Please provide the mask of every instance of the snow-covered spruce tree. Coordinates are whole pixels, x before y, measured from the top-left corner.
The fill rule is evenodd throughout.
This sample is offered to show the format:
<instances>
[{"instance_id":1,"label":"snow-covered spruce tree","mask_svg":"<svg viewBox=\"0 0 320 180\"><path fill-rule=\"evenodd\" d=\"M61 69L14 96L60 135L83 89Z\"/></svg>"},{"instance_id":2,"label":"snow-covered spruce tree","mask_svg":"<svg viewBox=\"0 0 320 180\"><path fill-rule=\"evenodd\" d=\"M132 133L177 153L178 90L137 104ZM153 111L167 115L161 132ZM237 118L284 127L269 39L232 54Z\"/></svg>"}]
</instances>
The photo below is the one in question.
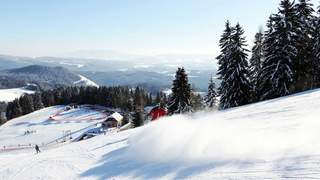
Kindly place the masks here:
<instances>
[{"instance_id":1,"label":"snow-covered spruce tree","mask_svg":"<svg viewBox=\"0 0 320 180\"><path fill-rule=\"evenodd\" d=\"M41 98L43 103L45 107L49 107L54 105L55 103L55 101L53 93L50 89L49 91L45 91L41 93Z\"/></svg>"},{"instance_id":2,"label":"snow-covered spruce tree","mask_svg":"<svg viewBox=\"0 0 320 180\"><path fill-rule=\"evenodd\" d=\"M258 86L259 84L258 92L260 100L263 100L275 98L287 95L294 92L294 61L296 60L298 51L297 50L297 31L295 28L297 23L294 5L288 0L282 0L280 4L280 8L278 14L271 15L269 20L267 24L268 29L265 35L264 47L264 52L265 58L262 64L262 69L259 75L258 80Z\"/></svg>"},{"instance_id":3,"label":"snow-covered spruce tree","mask_svg":"<svg viewBox=\"0 0 320 180\"><path fill-rule=\"evenodd\" d=\"M29 95L25 95L19 98L19 102L21 106L22 110L22 114L24 115L28 114L32 112L34 112L34 105L32 97Z\"/></svg>"},{"instance_id":4,"label":"snow-covered spruce tree","mask_svg":"<svg viewBox=\"0 0 320 180\"><path fill-rule=\"evenodd\" d=\"M134 128L142 126L144 123L144 117L142 107L137 108L139 107L137 107L133 114L132 121L132 123Z\"/></svg>"},{"instance_id":5,"label":"snow-covered spruce tree","mask_svg":"<svg viewBox=\"0 0 320 180\"><path fill-rule=\"evenodd\" d=\"M191 104L191 87L189 83L188 82L188 77L184 69L185 68L179 68L176 72L175 78L173 81L172 92L168 105L168 113L172 115L173 114L178 114L190 112L192 111Z\"/></svg>"},{"instance_id":6,"label":"snow-covered spruce tree","mask_svg":"<svg viewBox=\"0 0 320 180\"><path fill-rule=\"evenodd\" d=\"M263 32L261 28L257 34L256 32L255 38L254 45L252 49L252 55L249 61L250 63L250 69L249 76L250 82L253 88L252 101L256 101L257 99L257 95L256 95L258 84L257 86L258 80L258 76L261 69L264 56L263 55Z\"/></svg>"},{"instance_id":7,"label":"snow-covered spruce tree","mask_svg":"<svg viewBox=\"0 0 320 180\"><path fill-rule=\"evenodd\" d=\"M193 92L191 94L191 102L192 110L194 111L198 111L203 110L205 106L204 107L204 103L203 99L199 93Z\"/></svg>"},{"instance_id":8,"label":"snow-covered spruce tree","mask_svg":"<svg viewBox=\"0 0 320 180\"><path fill-rule=\"evenodd\" d=\"M133 99L135 107L144 107L147 103L147 99L148 97L144 89L138 86L135 88L134 95Z\"/></svg>"},{"instance_id":9,"label":"snow-covered spruce tree","mask_svg":"<svg viewBox=\"0 0 320 180\"><path fill-rule=\"evenodd\" d=\"M6 115L8 119L12 119L20 116L24 114L23 113L21 106L19 102L19 99L15 99L13 102L9 102L7 109Z\"/></svg>"},{"instance_id":10,"label":"snow-covered spruce tree","mask_svg":"<svg viewBox=\"0 0 320 180\"><path fill-rule=\"evenodd\" d=\"M218 79L223 80L225 75L228 68L228 60L230 57L230 50L232 45L232 41L231 36L234 30L234 28L230 26L230 22L228 20L225 25L225 29L223 33L219 42L220 49L221 54L216 58L218 61L218 71L217 76L218 74ZM224 85L223 83L222 85Z\"/></svg>"},{"instance_id":11,"label":"snow-covered spruce tree","mask_svg":"<svg viewBox=\"0 0 320 180\"><path fill-rule=\"evenodd\" d=\"M311 71L312 77L312 88L320 88L320 5L319 8L317 12L318 15L315 17L314 22L314 28L312 37L313 39L313 45L312 49L313 53L313 58Z\"/></svg>"},{"instance_id":12,"label":"snow-covered spruce tree","mask_svg":"<svg viewBox=\"0 0 320 180\"><path fill-rule=\"evenodd\" d=\"M216 86L214 82L212 77L211 77L209 82L208 91L204 99L207 107L211 109L215 107L217 102L217 95L218 95L216 91Z\"/></svg>"},{"instance_id":13,"label":"snow-covered spruce tree","mask_svg":"<svg viewBox=\"0 0 320 180\"><path fill-rule=\"evenodd\" d=\"M222 95L223 94L225 89L229 87L228 86L226 79L227 79L226 75L228 70L228 64L230 57L232 43L232 39L231 36L234 30L233 26L232 28L229 21L227 21L225 25L225 29L223 33L219 42L220 50L221 53L220 54L216 59L218 60L218 69L217 76L218 74L218 79L221 80L220 86L218 90L218 94ZM218 106L222 106L221 104ZM225 101L224 99L223 103Z\"/></svg>"},{"instance_id":14,"label":"snow-covered spruce tree","mask_svg":"<svg viewBox=\"0 0 320 180\"><path fill-rule=\"evenodd\" d=\"M225 52L224 44L220 44L222 50L221 54L218 58L218 60L223 62L218 63L220 66L218 71L219 77L222 81L219 89L220 99L220 109L225 109L239 106L247 104L250 102L251 86L248 79L249 71L249 67L247 59L247 49L245 49L246 43L245 39L243 36L244 32L241 26L238 23L228 39L230 39L230 41ZM226 67L220 67L224 65Z\"/></svg>"},{"instance_id":15,"label":"snow-covered spruce tree","mask_svg":"<svg viewBox=\"0 0 320 180\"><path fill-rule=\"evenodd\" d=\"M298 52L296 60L294 61L295 77L295 81L294 86L295 92L298 92L312 88L312 72L314 56L313 50L312 45L313 47L312 38L312 34L314 27L314 17L313 12L314 14L313 4L310 3L310 0L300 0L295 6L297 17L297 28L295 28L297 35L297 45L296 45ZM296 24L292 23L294 25ZM294 30L291 31L294 32Z\"/></svg>"},{"instance_id":16,"label":"snow-covered spruce tree","mask_svg":"<svg viewBox=\"0 0 320 180\"><path fill-rule=\"evenodd\" d=\"M42 101L41 94L40 93L36 93L32 96L33 98L34 105L33 103L34 107L34 110L39 110L45 107L44 106L44 105Z\"/></svg>"}]
</instances>

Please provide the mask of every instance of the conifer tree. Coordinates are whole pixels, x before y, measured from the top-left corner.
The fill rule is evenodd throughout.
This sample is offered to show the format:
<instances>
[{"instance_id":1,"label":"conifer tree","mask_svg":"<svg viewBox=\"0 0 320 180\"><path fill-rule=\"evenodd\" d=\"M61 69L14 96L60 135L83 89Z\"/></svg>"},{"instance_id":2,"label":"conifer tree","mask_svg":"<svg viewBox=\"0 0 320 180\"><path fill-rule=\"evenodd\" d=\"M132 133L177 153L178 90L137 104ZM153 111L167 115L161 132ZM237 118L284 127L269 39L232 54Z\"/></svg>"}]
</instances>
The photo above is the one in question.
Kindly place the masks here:
<instances>
[{"instance_id":1,"label":"conifer tree","mask_svg":"<svg viewBox=\"0 0 320 180\"><path fill-rule=\"evenodd\" d=\"M132 123L134 128L142 126L144 123L144 119L143 108L141 106L137 105L135 108L135 110L133 114L132 121Z\"/></svg>"},{"instance_id":2,"label":"conifer tree","mask_svg":"<svg viewBox=\"0 0 320 180\"><path fill-rule=\"evenodd\" d=\"M221 97L220 102L220 108L225 109L239 106L247 104L250 102L251 87L248 79L249 71L248 63L247 58L247 49L245 49L246 43L245 39L243 36L244 32L241 26L237 24L232 33L225 39L230 39L228 44L220 43L221 50L221 54L218 58L220 67L218 73L219 77L222 81L219 89L219 93ZM220 42L225 42L222 38ZM229 29L228 25L226 28Z\"/></svg>"},{"instance_id":3,"label":"conifer tree","mask_svg":"<svg viewBox=\"0 0 320 180\"><path fill-rule=\"evenodd\" d=\"M134 94L134 103L136 107L144 107L146 105L147 101L146 95L144 91L141 87L137 86L135 89Z\"/></svg>"},{"instance_id":4,"label":"conifer tree","mask_svg":"<svg viewBox=\"0 0 320 180\"><path fill-rule=\"evenodd\" d=\"M268 29L265 36L265 50L264 48L265 57L264 61L262 65L262 69L259 75L259 87L258 91L260 100L264 100L283 96L287 95L293 92L294 86L294 61L296 60L298 52L297 47L297 36L296 32L297 22L294 5L288 0L281 0L279 12L280 13L271 15L267 25Z\"/></svg>"},{"instance_id":5,"label":"conifer tree","mask_svg":"<svg viewBox=\"0 0 320 180\"><path fill-rule=\"evenodd\" d=\"M234 31L234 28L230 26L230 22L228 20L225 25L225 29L223 33L219 42L220 49L221 53L217 58L219 67L218 68L218 72L217 74L220 80L223 80L226 73L228 69L228 59L230 58L230 54L231 50L232 42L231 36ZM224 86L224 84L221 85Z\"/></svg>"},{"instance_id":6,"label":"conifer tree","mask_svg":"<svg viewBox=\"0 0 320 180\"><path fill-rule=\"evenodd\" d=\"M133 115L132 123L134 128L139 127L143 125L142 113L140 112L135 112Z\"/></svg>"},{"instance_id":7,"label":"conifer tree","mask_svg":"<svg viewBox=\"0 0 320 180\"><path fill-rule=\"evenodd\" d=\"M191 87L188 81L188 77L184 69L185 68L179 68L176 72L175 79L173 80L172 93L169 101L168 108L168 113L171 114L179 114L183 113L190 112L192 111L191 104Z\"/></svg>"},{"instance_id":8,"label":"conifer tree","mask_svg":"<svg viewBox=\"0 0 320 180\"><path fill-rule=\"evenodd\" d=\"M312 34L314 26L313 24L314 20L314 14L313 4L310 3L310 0L300 0L295 6L297 17L297 27L295 29L297 36L297 43L296 47L298 51L296 60L294 61L295 77L295 82L294 86L295 92L298 92L312 88L312 81L313 55L314 55L313 51ZM292 24L295 25L295 23Z\"/></svg>"},{"instance_id":9,"label":"conifer tree","mask_svg":"<svg viewBox=\"0 0 320 180\"><path fill-rule=\"evenodd\" d=\"M203 99L200 94L196 93L192 92L194 93L191 93L191 102L192 110L197 111L203 110L204 108L204 104Z\"/></svg>"},{"instance_id":10,"label":"conifer tree","mask_svg":"<svg viewBox=\"0 0 320 180\"><path fill-rule=\"evenodd\" d=\"M43 108L44 108L44 107L41 96L39 93L37 93L33 95L34 109L35 110L39 110Z\"/></svg>"},{"instance_id":11,"label":"conifer tree","mask_svg":"<svg viewBox=\"0 0 320 180\"><path fill-rule=\"evenodd\" d=\"M53 93L50 89L49 91L45 91L41 93L41 98L43 103L45 107L49 107L54 105L55 103L55 101Z\"/></svg>"},{"instance_id":12,"label":"conifer tree","mask_svg":"<svg viewBox=\"0 0 320 180\"><path fill-rule=\"evenodd\" d=\"M21 106L22 110L22 113L23 115L28 114L34 111L34 105L32 97L29 95L25 95L19 98L19 102Z\"/></svg>"},{"instance_id":13,"label":"conifer tree","mask_svg":"<svg viewBox=\"0 0 320 180\"><path fill-rule=\"evenodd\" d=\"M20 116L23 115L23 112L19 102L19 99L16 99L12 102L8 104L11 106L8 106L7 111L7 117L10 119L12 119Z\"/></svg>"},{"instance_id":14,"label":"conifer tree","mask_svg":"<svg viewBox=\"0 0 320 180\"><path fill-rule=\"evenodd\" d=\"M204 99L207 106L207 107L212 108L214 108L216 105L217 97L216 86L214 82L212 77L211 77L209 82L208 91L205 97L205 99Z\"/></svg>"},{"instance_id":15,"label":"conifer tree","mask_svg":"<svg viewBox=\"0 0 320 180\"><path fill-rule=\"evenodd\" d=\"M312 76L312 83L311 87L314 88L320 88L320 5L319 8L317 12L317 15L314 20L314 27L312 35L312 46L313 56L311 72Z\"/></svg>"},{"instance_id":16,"label":"conifer tree","mask_svg":"<svg viewBox=\"0 0 320 180\"><path fill-rule=\"evenodd\" d=\"M254 47L253 45L252 51L252 55L249 61L250 63L250 75L249 75L251 86L252 84L253 92L252 97L252 101L256 101L257 97L256 98L256 93L258 85L258 74L259 74L261 70L262 64L264 58L263 51L263 33L261 28L258 33L255 36Z\"/></svg>"}]
</instances>

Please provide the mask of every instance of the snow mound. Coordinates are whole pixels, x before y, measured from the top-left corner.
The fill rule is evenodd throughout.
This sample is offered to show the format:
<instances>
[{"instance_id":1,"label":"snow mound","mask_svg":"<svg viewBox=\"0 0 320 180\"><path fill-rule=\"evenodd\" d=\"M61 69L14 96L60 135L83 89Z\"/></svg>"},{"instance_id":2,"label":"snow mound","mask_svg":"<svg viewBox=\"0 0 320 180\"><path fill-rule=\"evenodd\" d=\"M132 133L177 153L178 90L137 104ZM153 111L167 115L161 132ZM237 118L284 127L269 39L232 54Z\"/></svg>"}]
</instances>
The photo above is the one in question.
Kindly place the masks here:
<instances>
[{"instance_id":1,"label":"snow mound","mask_svg":"<svg viewBox=\"0 0 320 180\"><path fill-rule=\"evenodd\" d=\"M17 98L18 98L25 94L33 94L34 92L35 91L24 89L26 88L13 88L11 89L0 89L0 102L2 101L6 102L10 102L16 99Z\"/></svg>"}]
</instances>

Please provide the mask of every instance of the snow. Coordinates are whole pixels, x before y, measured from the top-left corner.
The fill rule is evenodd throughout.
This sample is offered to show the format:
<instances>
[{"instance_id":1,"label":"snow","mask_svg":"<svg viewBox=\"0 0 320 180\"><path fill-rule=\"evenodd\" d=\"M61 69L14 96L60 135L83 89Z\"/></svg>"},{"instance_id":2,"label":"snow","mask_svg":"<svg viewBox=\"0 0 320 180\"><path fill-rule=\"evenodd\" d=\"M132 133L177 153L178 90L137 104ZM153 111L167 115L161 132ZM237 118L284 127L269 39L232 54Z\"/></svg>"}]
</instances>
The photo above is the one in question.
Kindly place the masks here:
<instances>
[{"instance_id":1,"label":"snow","mask_svg":"<svg viewBox=\"0 0 320 180\"><path fill-rule=\"evenodd\" d=\"M35 112L22 117L17 118L6 123L0 127L0 153L3 146L6 146L6 149L14 147L18 147L23 145L46 144L53 142L57 139L57 140L64 135L63 133L67 131L74 132L81 129L88 127L93 128L99 122L107 117L107 115L101 112L92 109L88 107L82 106L76 109L72 109L68 111L64 111L65 106L53 106L55 107L46 108L40 111ZM49 119L50 116L53 119ZM31 133L26 133L28 131Z\"/></svg>"},{"instance_id":2,"label":"snow","mask_svg":"<svg viewBox=\"0 0 320 180\"><path fill-rule=\"evenodd\" d=\"M80 76L80 80L79 80L73 83L76 85L80 85L78 84L88 86L98 87L100 86L96 84L96 83L89 79L81 75L78 76Z\"/></svg>"},{"instance_id":3,"label":"snow","mask_svg":"<svg viewBox=\"0 0 320 180\"><path fill-rule=\"evenodd\" d=\"M123 118L123 116L117 112L114 113L110 116L108 117L115 119L117 121L119 122L117 123L121 123L121 122Z\"/></svg>"},{"instance_id":4,"label":"snow","mask_svg":"<svg viewBox=\"0 0 320 180\"><path fill-rule=\"evenodd\" d=\"M17 98L18 98L25 94L33 94L34 92L35 91L24 89L26 88L13 88L11 89L0 89L0 102L2 101L6 102L10 102L16 99Z\"/></svg>"},{"instance_id":5,"label":"snow","mask_svg":"<svg viewBox=\"0 0 320 180\"><path fill-rule=\"evenodd\" d=\"M172 90L170 89L166 89L161 92L163 93L167 96L170 96L172 94Z\"/></svg>"},{"instance_id":6,"label":"snow","mask_svg":"<svg viewBox=\"0 0 320 180\"><path fill-rule=\"evenodd\" d=\"M320 114L319 108L320 104L320 89L303 93L219 112L201 112L196 114L181 116L181 115L164 118L141 127L117 133L97 136L88 140L51 147L41 147L42 152L36 156L33 150L0 152L0 179L140 179L320 179L320 122L318 118ZM0 137L9 134L5 130L13 124L33 118L27 117L22 117L6 124L0 128ZM39 112L39 115L52 112L50 108ZM0 145L5 140L0 138Z\"/></svg>"}]
</instances>

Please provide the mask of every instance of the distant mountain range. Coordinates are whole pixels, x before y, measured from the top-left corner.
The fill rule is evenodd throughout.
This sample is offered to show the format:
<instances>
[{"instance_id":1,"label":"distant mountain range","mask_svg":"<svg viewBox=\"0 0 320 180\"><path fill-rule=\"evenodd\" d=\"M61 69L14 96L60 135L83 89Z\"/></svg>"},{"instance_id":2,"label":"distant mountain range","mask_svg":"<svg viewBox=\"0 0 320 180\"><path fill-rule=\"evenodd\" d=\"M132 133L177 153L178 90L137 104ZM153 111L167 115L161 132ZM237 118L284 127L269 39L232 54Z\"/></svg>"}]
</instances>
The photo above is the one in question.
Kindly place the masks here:
<instances>
[{"instance_id":1,"label":"distant mountain range","mask_svg":"<svg viewBox=\"0 0 320 180\"><path fill-rule=\"evenodd\" d=\"M179 67L183 66L188 70L209 70L214 73L216 70L216 64L213 57L206 55L201 56L173 55L164 55L139 57L134 57L120 60L118 57L114 57L114 59L94 59L82 58L48 57L38 57L34 58L28 57L11 56L5 55L0 55L0 70L18 68L30 65L55 66L62 66L73 71L88 71L99 72L122 71L128 70L145 71L157 72L159 73L167 71L175 71Z\"/></svg>"},{"instance_id":2,"label":"distant mountain range","mask_svg":"<svg viewBox=\"0 0 320 180\"><path fill-rule=\"evenodd\" d=\"M74 58L44 57L35 58L0 55L0 88L13 87L21 87L27 82L29 83L35 81L45 88L51 88L60 85L73 85L72 83L76 82L81 83L80 78L86 77L92 80L91 84L96 84L109 86L116 85L124 85L133 86L140 85L153 92L165 89L170 88L177 67L185 67L188 73L191 84L198 90L203 91L207 89L208 81L211 75L215 76L216 72L216 66L211 57L207 56L196 57L194 56L174 56L166 55L150 57L137 57L125 60L125 59L108 60L96 59ZM35 74L29 73L27 72L32 72Z\"/></svg>"},{"instance_id":3,"label":"distant mountain range","mask_svg":"<svg viewBox=\"0 0 320 180\"><path fill-rule=\"evenodd\" d=\"M4 89L7 88L14 88L21 87L25 86L29 84L35 84L43 89L49 89L54 88L59 86L84 85L90 85L97 86L89 80L65 68L61 67L52 67L36 65L31 65L25 67L12 69L8 70L4 70L0 71L0 88Z\"/></svg>"},{"instance_id":4,"label":"distant mountain range","mask_svg":"<svg viewBox=\"0 0 320 180\"><path fill-rule=\"evenodd\" d=\"M166 89L171 87L172 83L172 78L173 80L175 71L159 73L155 72L146 71L126 70L128 71L123 71L101 72L80 72L82 74L98 83L99 84L108 86L119 85L126 85L135 86L139 85L153 92ZM205 70L201 71L193 71L189 71L189 79L192 86L198 90L205 91L208 85L208 81L212 71Z\"/></svg>"}]
</instances>

